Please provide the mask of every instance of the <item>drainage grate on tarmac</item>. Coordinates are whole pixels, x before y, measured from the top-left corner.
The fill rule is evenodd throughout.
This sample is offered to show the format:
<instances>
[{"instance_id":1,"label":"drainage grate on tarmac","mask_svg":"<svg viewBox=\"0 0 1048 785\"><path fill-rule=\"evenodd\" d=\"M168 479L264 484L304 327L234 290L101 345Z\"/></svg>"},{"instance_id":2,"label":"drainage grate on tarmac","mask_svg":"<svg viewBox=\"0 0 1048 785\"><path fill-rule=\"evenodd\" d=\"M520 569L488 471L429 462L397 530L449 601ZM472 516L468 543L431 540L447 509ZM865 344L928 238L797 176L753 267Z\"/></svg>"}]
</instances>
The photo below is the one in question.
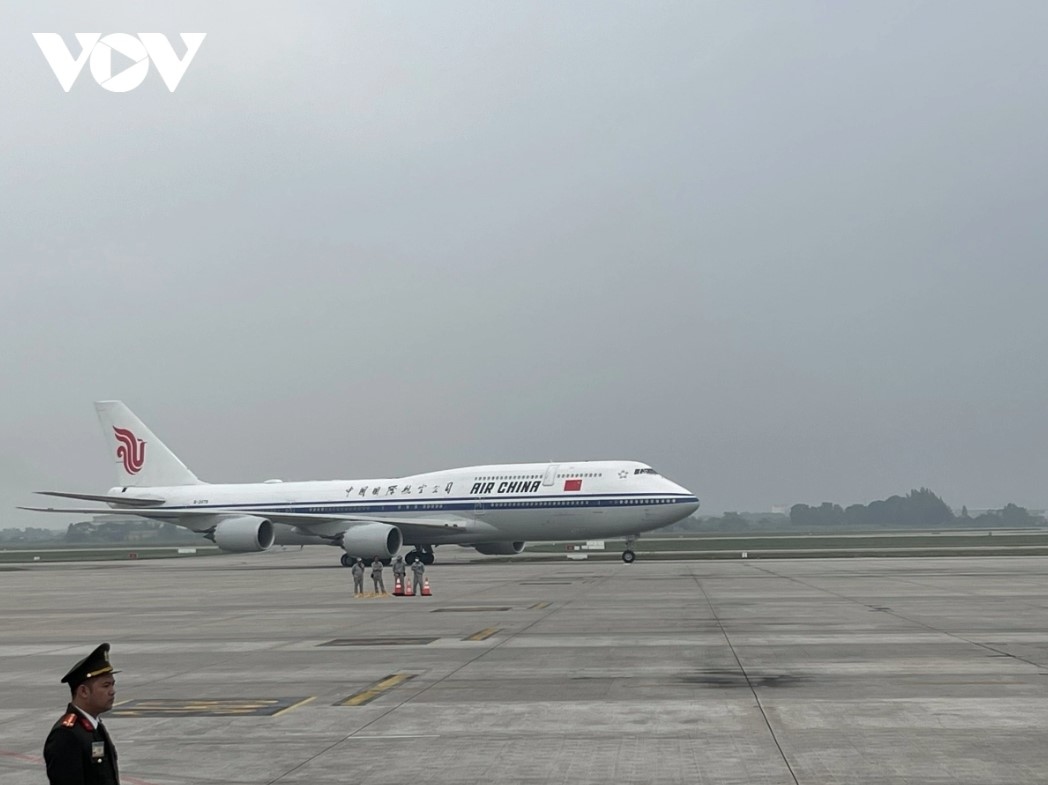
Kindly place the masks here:
<instances>
[{"instance_id":1,"label":"drainage grate on tarmac","mask_svg":"<svg viewBox=\"0 0 1048 785\"><path fill-rule=\"evenodd\" d=\"M367 638L345 639L335 639L318 645L322 646L376 646L399 645L427 645L437 640L435 637L389 637L385 638Z\"/></svg>"}]
</instances>

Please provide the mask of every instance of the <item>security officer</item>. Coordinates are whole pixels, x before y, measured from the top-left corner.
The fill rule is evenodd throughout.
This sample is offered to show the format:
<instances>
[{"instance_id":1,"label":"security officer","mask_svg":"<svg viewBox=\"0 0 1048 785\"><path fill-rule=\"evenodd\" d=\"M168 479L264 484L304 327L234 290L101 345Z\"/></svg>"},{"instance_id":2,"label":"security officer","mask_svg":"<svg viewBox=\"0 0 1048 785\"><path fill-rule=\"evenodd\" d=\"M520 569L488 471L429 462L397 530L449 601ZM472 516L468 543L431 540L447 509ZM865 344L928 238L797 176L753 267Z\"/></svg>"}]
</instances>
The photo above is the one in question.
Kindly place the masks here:
<instances>
[{"instance_id":1,"label":"security officer","mask_svg":"<svg viewBox=\"0 0 1048 785\"><path fill-rule=\"evenodd\" d=\"M402 587L405 583L406 571L407 567L402 556L398 554L392 565L392 569L395 580L399 577Z\"/></svg>"},{"instance_id":2,"label":"security officer","mask_svg":"<svg viewBox=\"0 0 1048 785\"><path fill-rule=\"evenodd\" d=\"M352 567L352 572L354 584L354 597L361 597L364 593L364 588L363 583L364 579L365 567L361 558L357 558Z\"/></svg>"},{"instance_id":3,"label":"security officer","mask_svg":"<svg viewBox=\"0 0 1048 785\"><path fill-rule=\"evenodd\" d=\"M53 726L45 742L44 753L47 775L50 785L118 785L117 752L99 716L112 708L115 697L115 671L109 661L110 643L103 643L77 664L60 680L70 686L72 697L66 712Z\"/></svg>"},{"instance_id":4,"label":"security officer","mask_svg":"<svg viewBox=\"0 0 1048 785\"><path fill-rule=\"evenodd\" d=\"M375 593L381 595L385 594L384 584L382 576L383 565L377 556L374 556L371 565L371 575L375 588Z\"/></svg>"},{"instance_id":5,"label":"security officer","mask_svg":"<svg viewBox=\"0 0 1048 785\"><path fill-rule=\"evenodd\" d=\"M413 587L415 596L421 596L423 581L423 576L425 569L421 559L417 559L412 563L411 567L413 574Z\"/></svg>"}]
</instances>

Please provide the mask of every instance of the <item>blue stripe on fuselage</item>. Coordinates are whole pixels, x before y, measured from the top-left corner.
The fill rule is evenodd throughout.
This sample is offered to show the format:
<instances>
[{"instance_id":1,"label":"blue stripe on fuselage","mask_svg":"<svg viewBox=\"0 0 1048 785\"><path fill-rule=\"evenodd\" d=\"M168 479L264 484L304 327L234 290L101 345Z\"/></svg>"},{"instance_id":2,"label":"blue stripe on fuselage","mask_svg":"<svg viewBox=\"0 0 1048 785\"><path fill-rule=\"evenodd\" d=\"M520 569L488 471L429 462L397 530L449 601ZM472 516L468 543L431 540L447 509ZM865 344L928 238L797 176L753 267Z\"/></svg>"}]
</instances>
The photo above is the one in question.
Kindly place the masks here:
<instances>
[{"instance_id":1,"label":"blue stripe on fuselage","mask_svg":"<svg viewBox=\"0 0 1048 785\"><path fill-rule=\"evenodd\" d=\"M699 503L698 497L685 495L633 494L567 494L543 496L491 497L462 497L438 501L434 500L409 501L402 499L386 502L368 500L356 501L275 502L199 505L150 508L150 512L162 510L169 511L191 510L196 511L212 508L225 510L241 508L262 511L309 514L403 513L407 512L428 513L434 512L541 509L600 507L618 508L623 507Z\"/></svg>"}]
</instances>

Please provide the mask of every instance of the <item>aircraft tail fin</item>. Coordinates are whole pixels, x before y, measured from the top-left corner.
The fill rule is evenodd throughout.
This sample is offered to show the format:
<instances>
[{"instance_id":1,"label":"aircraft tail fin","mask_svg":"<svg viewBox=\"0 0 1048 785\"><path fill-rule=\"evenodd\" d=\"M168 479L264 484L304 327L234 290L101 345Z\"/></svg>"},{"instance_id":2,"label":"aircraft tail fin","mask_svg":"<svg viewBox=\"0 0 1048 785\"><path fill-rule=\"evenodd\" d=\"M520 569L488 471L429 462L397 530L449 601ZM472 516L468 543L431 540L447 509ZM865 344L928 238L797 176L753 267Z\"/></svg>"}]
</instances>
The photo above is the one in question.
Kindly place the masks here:
<instances>
[{"instance_id":1,"label":"aircraft tail fin","mask_svg":"<svg viewBox=\"0 0 1048 785\"><path fill-rule=\"evenodd\" d=\"M170 486L200 484L201 482L153 432L121 401L98 401L95 405L105 438L110 447L117 477L117 485L123 487L150 486Z\"/></svg>"}]
</instances>

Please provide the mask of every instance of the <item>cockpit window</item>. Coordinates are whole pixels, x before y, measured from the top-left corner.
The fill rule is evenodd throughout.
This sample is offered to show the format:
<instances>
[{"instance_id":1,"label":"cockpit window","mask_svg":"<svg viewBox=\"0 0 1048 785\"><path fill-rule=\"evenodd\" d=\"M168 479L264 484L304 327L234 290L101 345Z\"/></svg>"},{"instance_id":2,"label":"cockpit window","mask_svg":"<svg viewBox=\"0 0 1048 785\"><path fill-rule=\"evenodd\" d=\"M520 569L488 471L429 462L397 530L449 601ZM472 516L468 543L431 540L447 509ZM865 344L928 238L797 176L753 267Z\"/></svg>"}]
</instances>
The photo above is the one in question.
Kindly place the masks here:
<instances>
[{"instance_id":1,"label":"cockpit window","mask_svg":"<svg viewBox=\"0 0 1048 785\"><path fill-rule=\"evenodd\" d=\"M654 469L649 467L650 468L641 468L635 469L634 474L637 475L645 474L656 475L658 474Z\"/></svg>"}]
</instances>

